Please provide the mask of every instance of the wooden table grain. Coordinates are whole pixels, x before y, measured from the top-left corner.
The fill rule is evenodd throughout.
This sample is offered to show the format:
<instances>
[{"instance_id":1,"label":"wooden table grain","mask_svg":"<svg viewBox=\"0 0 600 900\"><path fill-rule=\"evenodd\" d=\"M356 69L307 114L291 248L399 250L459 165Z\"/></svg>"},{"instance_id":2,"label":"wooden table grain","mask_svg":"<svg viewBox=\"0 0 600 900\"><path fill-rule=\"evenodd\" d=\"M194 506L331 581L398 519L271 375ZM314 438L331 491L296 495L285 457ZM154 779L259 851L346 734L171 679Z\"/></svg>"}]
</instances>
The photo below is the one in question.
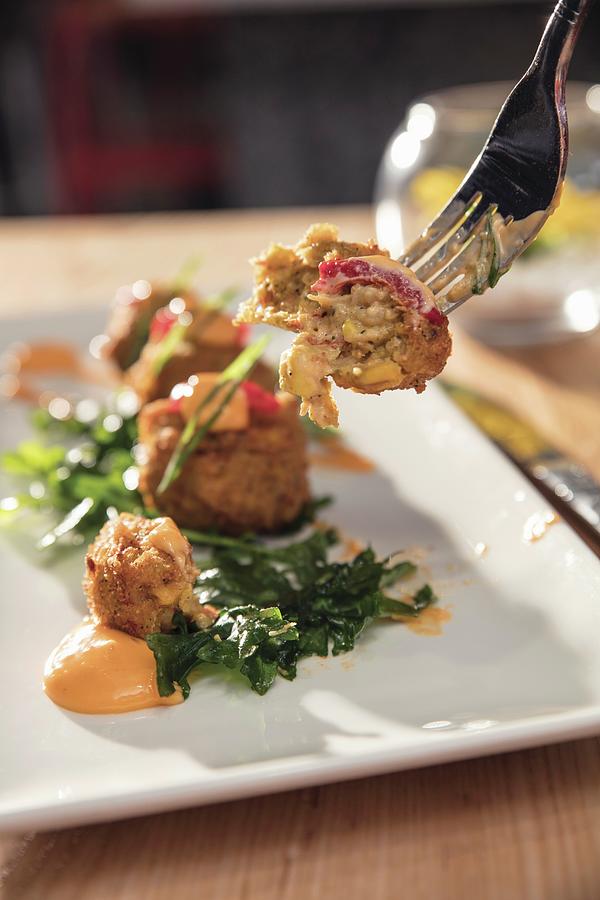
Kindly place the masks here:
<instances>
[{"instance_id":1,"label":"wooden table grain","mask_svg":"<svg viewBox=\"0 0 600 900\"><path fill-rule=\"evenodd\" d=\"M436 900L598 900L600 896L600 743L596 738L543 748L115 823L0 838L0 896L9 900L138 900L205 898L212 900L318 900L322 898ZM106 305L118 284L135 279L169 277L188 254L200 252L205 260L200 281L214 291L225 283L248 284L247 258L273 239L292 241L313 221L334 221L349 237L363 238L374 230L368 208L337 208L17 221L0 221L0 316L9 317ZM457 335L448 377L477 388L529 420L552 442L585 464L600 478L600 335L596 335L553 348L503 354L484 348L464 335Z\"/></svg>"}]
</instances>

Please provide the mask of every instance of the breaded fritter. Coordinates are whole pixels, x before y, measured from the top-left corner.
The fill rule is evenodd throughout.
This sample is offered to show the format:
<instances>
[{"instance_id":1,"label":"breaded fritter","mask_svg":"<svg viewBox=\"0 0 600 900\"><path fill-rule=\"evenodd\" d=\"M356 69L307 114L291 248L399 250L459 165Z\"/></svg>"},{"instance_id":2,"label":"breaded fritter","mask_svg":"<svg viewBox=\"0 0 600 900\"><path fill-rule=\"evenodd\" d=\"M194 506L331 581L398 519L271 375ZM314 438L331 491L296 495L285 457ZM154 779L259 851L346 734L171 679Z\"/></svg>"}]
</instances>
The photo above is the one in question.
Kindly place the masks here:
<instances>
[{"instance_id":1,"label":"breaded fritter","mask_svg":"<svg viewBox=\"0 0 600 900\"><path fill-rule=\"evenodd\" d=\"M192 558L191 546L171 518L150 519L123 512L117 518L107 521L88 550L85 562L84 588L91 616L98 623L121 630L138 637L158 631L170 631L173 615L178 608L193 608L193 587L198 573Z\"/></svg>"},{"instance_id":2,"label":"breaded fritter","mask_svg":"<svg viewBox=\"0 0 600 900\"><path fill-rule=\"evenodd\" d=\"M185 381L195 372L221 372L236 358L244 346L245 330L233 326L230 316L188 301L183 315L189 320L185 330L165 362L162 358L164 341L180 319L166 308L157 311L150 329L150 336L137 361L125 374L125 380L137 394L142 404L167 396L175 385ZM272 390L277 382L274 368L260 361L254 369L253 379L268 390Z\"/></svg>"},{"instance_id":3,"label":"breaded fritter","mask_svg":"<svg viewBox=\"0 0 600 900\"><path fill-rule=\"evenodd\" d=\"M298 332L301 326L298 316L300 304L318 277L318 267L322 260L365 256L384 252L372 241L365 243L340 241L338 229L330 224L323 223L311 226L300 241L293 248L274 243L262 254L253 261L255 284L252 297L241 304L234 322L240 323L262 323Z\"/></svg>"},{"instance_id":4,"label":"breaded fritter","mask_svg":"<svg viewBox=\"0 0 600 900\"><path fill-rule=\"evenodd\" d=\"M331 380L341 387L364 393L379 393L385 390L414 388L418 393L425 389L426 382L442 370L450 353L451 343L447 318L440 313L428 288L417 280L410 270L386 257L374 256L326 261L320 265L320 277L302 304L299 316L302 330L289 349L282 354L280 368L280 386L302 398L301 413L306 413L320 426L337 426L338 412L331 391Z\"/></svg>"},{"instance_id":5,"label":"breaded fritter","mask_svg":"<svg viewBox=\"0 0 600 900\"><path fill-rule=\"evenodd\" d=\"M172 400L158 400L143 407L138 418L140 442L146 459L140 470L140 490L146 504L174 517L181 526L202 530L217 530L222 533L236 535L246 532L276 532L295 519L309 498L305 438L297 413L297 401L289 395L279 395L272 409L262 410L251 406L248 426L241 430L209 432L186 462L179 478L161 495L157 495L157 488L185 424L181 411Z\"/></svg>"},{"instance_id":6,"label":"breaded fritter","mask_svg":"<svg viewBox=\"0 0 600 900\"><path fill-rule=\"evenodd\" d=\"M327 244L318 238L338 233L330 226L313 226L300 244L293 248L273 248L257 261L255 290L252 298L241 306L237 320L270 323L299 334L292 346L282 354L280 366L280 387L302 398L301 415L306 413L320 426L338 426L338 411L331 392L331 379L341 387L364 393L379 393L385 390L413 388L418 392L424 390L426 382L442 370L452 349L447 318L440 312L428 287L420 282L410 269L392 260L374 245L361 245L361 254L352 254L352 246L340 242ZM317 267L306 262L308 249L321 259ZM323 257L321 252L325 245L330 248Z\"/></svg>"},{"instance_id":7,"label":"breaded fritter","mask_svg":"<svg viewBox=\"0 0 600 900\"><path fill-rule=\"evenodd\" d=\"M106 328L107 341L102 350L103 357L113 362L124 372L138 359L149 336L151 323L154 315L161 308L166 306L175 295L171 286L153 285L145 281L139 281L129 285L125 285L117 289ZM191 293L185 293L182 298L187 302L198 302Z\"/></svg>"}]
</instances>

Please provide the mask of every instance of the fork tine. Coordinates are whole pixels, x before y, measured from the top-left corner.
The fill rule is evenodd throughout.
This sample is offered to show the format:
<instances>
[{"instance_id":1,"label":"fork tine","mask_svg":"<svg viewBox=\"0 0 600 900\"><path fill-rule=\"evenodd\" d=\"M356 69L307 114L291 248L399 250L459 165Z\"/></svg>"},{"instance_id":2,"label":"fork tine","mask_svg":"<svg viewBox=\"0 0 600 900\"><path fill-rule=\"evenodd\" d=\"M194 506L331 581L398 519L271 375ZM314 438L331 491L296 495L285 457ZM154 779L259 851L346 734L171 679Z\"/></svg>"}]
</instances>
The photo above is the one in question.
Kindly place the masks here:
<instances>
[{"instance_id":1,"label":"fork tine","mask_svg":"<svg viewBox=\"0 0 600 900\"><path fill-rule=\"evenodd\" d=\"M489 251L493 249L488 228L484 228L473 235L465 244L462 250L438 276L430 282L429 287L435 295L439 295L459 274L464 272L468 275L472 273L472 284L475 289L473 293L481 293L489 277L490 261Z\"/></svg>"},{"instance_id":2,"label":"fork tine","mask_svg":"<svg viewBox=\"0 0 600 900\"><path fill-rule=\"evenodd\" d=\"M473 294L481 294L489 286L492 274L498 261L496 242L492 226L493 217L496 211L492 206L480 220L476 231L472 233L460 251L454 258L428 285L434 294L441 310L447 314Z\"/></svg>"},{"instance_id":3,"label":"fork tine","mask_svg":"<svg viewBox=\"0 0 600 900\"><path fill-rule=\"evenodd\" d=\"M418 265L419 261L430 255L440 242L445 241L461 227L472 214L480 203L483 195L478 191L468 203L456 198L452 200L436 218L408 248L399 260L402 264L414 269Z\"/></svg>"},{"instance_id":4,"label":"fork tine","mask_svg":"<svg viewBox=\"0 0 600 900\"><path fill-rule=\"evenodd\" d=\"M414 270L420 281L427 283L433 280L435 276L445 268L462 250L466 246L467 242L471 240L485 228L487 223L486 210L477 208L476 212L481 213L473 215L462 224L458 231L448 237L433 254Z\"/></svg>"},{"instance_id":5,"label":"fork tine","mask_svg":"<svg viewBox=\"0 0 600 900\"><path fill-rule=\"evenodd\" d=\"M466 276L452 286L450 291L440 297L437 301L437 305L441 312L448 316L452 311L456 309L473 296L472 283L472 279Z\"/></svg>"}]
</instances>

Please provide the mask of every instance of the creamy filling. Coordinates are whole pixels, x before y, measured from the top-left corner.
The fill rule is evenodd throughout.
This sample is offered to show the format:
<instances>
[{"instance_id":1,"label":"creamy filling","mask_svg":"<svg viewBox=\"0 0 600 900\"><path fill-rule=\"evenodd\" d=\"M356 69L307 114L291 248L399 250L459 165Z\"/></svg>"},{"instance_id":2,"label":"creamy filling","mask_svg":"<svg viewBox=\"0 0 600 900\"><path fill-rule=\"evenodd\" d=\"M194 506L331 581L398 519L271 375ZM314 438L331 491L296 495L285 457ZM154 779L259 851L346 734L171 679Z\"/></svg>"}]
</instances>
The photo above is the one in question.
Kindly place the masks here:
<instances>
[{"instance_id":1,"label":"creamy filling","mask_svg":"<svg viewBox=\"0 0 600 900\"><path fill-rule=\"evenodd\" d=\"M338 423L338 409L332 395L331 384L329 380L339 351L324 344L311 343L304 335L300 335L288 350L282 353L279 372L281 389L301 397L300 415L308 414L311 419L322 427L336 427Z\"/></svg>"},{"instance_id":2,"label":"creamy filling","mask_svg":"<svg viewBox=\"0 0 600 900\"><path fill-rule=\"evenodd\" d=\"M385 289L405 306L416 310L427 319L438 324L442 322L444 318L437 308L432 292L418 280L409 268L386 256L377 255L371 256L326 260L319 267L319 279L311 288L317 294L338 294L346 292L351 285L368 285Z\"/></svg>"},{"instance_id":3,"label":"creamy filling","mask_svg":"<svg viewBox=\"0 0 600 900\"><path fill-rule=\"evenodd\" d=\"M155 519L153 529L142 538L141 545L147 543L170 556L182 572L185 568L185 564L189 553L189 544L171 517L160 517Z\"/></svg>"}]
</instances>

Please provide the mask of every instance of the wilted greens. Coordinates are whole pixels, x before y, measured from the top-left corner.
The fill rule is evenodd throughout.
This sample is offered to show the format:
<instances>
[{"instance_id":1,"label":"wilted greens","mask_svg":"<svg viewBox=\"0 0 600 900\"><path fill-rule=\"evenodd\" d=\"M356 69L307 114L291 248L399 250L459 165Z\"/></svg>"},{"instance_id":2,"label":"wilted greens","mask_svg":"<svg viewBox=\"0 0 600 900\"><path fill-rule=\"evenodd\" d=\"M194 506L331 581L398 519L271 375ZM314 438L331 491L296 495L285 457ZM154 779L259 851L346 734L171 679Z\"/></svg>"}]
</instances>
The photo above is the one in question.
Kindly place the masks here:
<instances>
[{"instance_id":1,"label":"wilted greens","mask_svg":"<svg viewBox=\"0 0 600 900\"><path fill-rule=\"evenodd\" d=\"M75 413L64 419L57 419L46 410L35 410L31 421L37 434L36 438L23 442L14 450L5 452L0 459L1 468L23 485L21 492L2 501L2 517L14 516L26 509L48 511L60 521L38 541L41 547L49 547L59 541L76 542L93 537L106 520L108 510L143 512L143 506L137 487L137 473L134 456L137 435L136 408L130 394L115 397L108 407L94 409L89 400L85 417L79 419Z\"/></svg>"},{"instance_id":2,"label":"wilted greens","mask_svg":"<svg viewBox=\"0 0 600 900\"><path fill-rule=\"evenodd\" d=\"M189 693L188 673L204 664L221 664L244 675L257 693L264 694L278 674L289 680L295 678L297 661L302 657L335 655L352 650L358 637L373 620L385 616L415 617L437 598L427 584L411 598L399 600L385 593L383 589L416 572L416 567L408 561L393 563L389 560L378 561L373 550L368 547L349 562L329 562L328 551L338 540L335 530L317 531L305 539L278 547L269 547L248 539L227 539L200 562L201 572L197 585L197 602L215 607L219 614L213 625L204 631L192 630L180 619L178 634L153 634L146 639L156 658L159 690L162 696L171 694L178 683L186 697Z\"/></svg>"}]
</instances>

